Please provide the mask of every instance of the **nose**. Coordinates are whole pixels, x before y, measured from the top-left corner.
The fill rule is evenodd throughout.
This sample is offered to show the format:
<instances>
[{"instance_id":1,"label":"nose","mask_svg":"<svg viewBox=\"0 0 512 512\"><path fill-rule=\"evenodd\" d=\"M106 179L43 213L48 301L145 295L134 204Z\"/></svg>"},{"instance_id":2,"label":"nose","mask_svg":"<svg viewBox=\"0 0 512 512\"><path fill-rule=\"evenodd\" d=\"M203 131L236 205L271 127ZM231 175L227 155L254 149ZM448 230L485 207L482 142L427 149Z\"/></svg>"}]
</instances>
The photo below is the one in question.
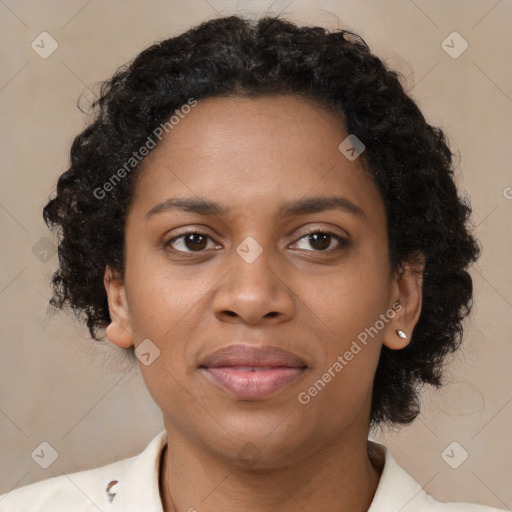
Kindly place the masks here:
<instances>
[{"instance_id":1,"label":"nose","mask_svg":"<svg viewBox=\"0 0 512 512\"><path fill-rule=\"evenodd\" d=\"M295 304L292 292L286 282L285 274L273 258L270 250L264 249L255 260L245 259L238 253L234 251L231 262L231 269L221 282L214 298L213 305L215 316L223 322L238 323L244 323L248 325L256 325L262 322L271 323L278 323L289 320L295 315Z\"/></svg>"}]
</instances>

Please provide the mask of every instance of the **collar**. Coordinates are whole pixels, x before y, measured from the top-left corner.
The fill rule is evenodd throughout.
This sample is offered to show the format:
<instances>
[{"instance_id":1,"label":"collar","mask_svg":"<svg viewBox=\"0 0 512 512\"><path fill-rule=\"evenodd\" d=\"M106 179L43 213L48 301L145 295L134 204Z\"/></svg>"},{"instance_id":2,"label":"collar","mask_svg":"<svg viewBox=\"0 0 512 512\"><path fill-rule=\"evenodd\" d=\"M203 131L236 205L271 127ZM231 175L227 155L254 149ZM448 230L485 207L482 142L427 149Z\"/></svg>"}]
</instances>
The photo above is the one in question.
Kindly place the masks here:
<instances>
[{"instance_id":1,"label":"collar","mask_svg":"<svg viewBox=\"0 0 512 512\"><path fill-rule=\"evenodd\" d=\"M142 511L147 512L163 512L159 489L159 475L161 456L164 449L167 443L167 432L164 430L158 434L134 460L124 477L119 479L119 482L110 488L110 493L115 495L112 501L112 512L138 512Z\"/></svg>"},{"instance_id":2,"label":"collar","mask_svg":"<svg viewBox=\"0 0 512 512\"><path fill-rule=\"evenodd\" d=\"M425 492L419 483L415 480L403 469L398 464L392 456L390 452L385 446L375 442L368 441L379 454L381 458L385 462L375 494L368 512L387 512L390 510L397 510L404 512L423 510L422 506L429 504L435 503L435 500Z\"/></svg>"}]
</instances>

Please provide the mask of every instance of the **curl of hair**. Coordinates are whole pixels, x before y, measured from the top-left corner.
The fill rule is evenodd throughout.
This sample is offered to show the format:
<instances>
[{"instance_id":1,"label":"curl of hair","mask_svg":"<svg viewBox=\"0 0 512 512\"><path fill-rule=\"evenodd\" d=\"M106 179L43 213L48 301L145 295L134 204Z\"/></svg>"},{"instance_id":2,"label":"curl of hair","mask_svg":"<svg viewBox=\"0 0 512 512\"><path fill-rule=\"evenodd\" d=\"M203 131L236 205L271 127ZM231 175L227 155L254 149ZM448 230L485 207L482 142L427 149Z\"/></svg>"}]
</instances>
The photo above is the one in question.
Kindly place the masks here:
<instances>
[{"instance_id":1,"label":"curl of hair","mask_svg":"<svg viewBox=\"0 0 512 512\"><path fill-rule=\"evenodd\" d=\"M102 83L100 97L93 105L96 117L75 139L70 150L70 168L59 177L56 194L43 209L44 220L51 229L59 228L59 267L52 278L53 294L50 304L55 308L69 307L86 324L92 337L99 341L98 331L110 323L109 309L103 281L106 265L124 275L124 223L141 163L99 200L93 193L133 156L155 129L192 98L199 101L207 97L294 94L322 103L341 117L348 133L356 135L367 146L360 159L381 193L387 212L390 264L396 272L420 254L425 256L422 311L409 345L400 351L383 347L374 380L370 424L408 424L419 414L419 386L425 383L440 387L444 358L459 347L463 332L462 322L471 309L472 281L466 268L479 257L479 246L468 230L470 207L468 201L458 196L453 177L452 156L443 131L428 124L414 101L405 93L397 72L388 69L357 34L344 30L330 32L320 27L300 27L292 22L269 16L253 21L235 15L204 22L182 34L156 43L139 54L130 64L119 69L110 80Z\"/></svg>"}]
</instances>

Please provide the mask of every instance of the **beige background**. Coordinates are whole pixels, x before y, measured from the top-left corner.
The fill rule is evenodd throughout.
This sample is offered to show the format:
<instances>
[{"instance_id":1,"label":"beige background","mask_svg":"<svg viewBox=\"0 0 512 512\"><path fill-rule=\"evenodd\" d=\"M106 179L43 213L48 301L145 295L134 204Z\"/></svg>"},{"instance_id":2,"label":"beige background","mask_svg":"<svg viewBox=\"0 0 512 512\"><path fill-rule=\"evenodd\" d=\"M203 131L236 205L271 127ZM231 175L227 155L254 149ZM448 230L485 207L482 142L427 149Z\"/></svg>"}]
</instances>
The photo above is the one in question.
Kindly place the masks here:
<instances>
[{"instance_id":1,"label":"beige background","mask_svg":"<svg viewBox=\"0 0 512 512\"><path fill-rule=\"evenodd\" d=\"M485 251L473 273L476 292L475 307L463 350L453 360L444 390L425 393L423 413L412 426L377 437L388 445L399 462L431 493L442 500L476 502L508 509L512 508L512 445L510 431L512 416L511 364L512 360L512 274L510 267L512 244L512 161L510 120L512 112L511 47L512 2L508 0L280 1L229 1L225 0L157 1L24 1L0 0L0 96L1 122L0 227L1 238L0 293L1 330L0 343L0 493L49 477L94 467L137 454L163 426L159 410L149 396L137 370L130 373L112 344L93 343L70 315L47 316L48 281L58 261L44 237L49 237L40 212L60 173L66 169L70 144L87 120L76 107L76 100L83 91L91 99L95 83L111 76L116 68L158 39L168 37L218 13L279 13L297 22L352 29L361 34L379 56L408 75L408 87L430 122L445 129L454 151L462 154L457 170L459 185L468 191L473 204L476 231ZM56 462L44 471L30 456L43 440L49 442L60 454ZM440 43L455 30L470 44L467 50L455 60L446 53ZM45 30L58 42L58 49L45 60L30 47L33 40ZM452 469L440 455L454 440L461 446L454 449L452 460L467 451L470 457L457 469Z\"/></svg>"}]
</instances>

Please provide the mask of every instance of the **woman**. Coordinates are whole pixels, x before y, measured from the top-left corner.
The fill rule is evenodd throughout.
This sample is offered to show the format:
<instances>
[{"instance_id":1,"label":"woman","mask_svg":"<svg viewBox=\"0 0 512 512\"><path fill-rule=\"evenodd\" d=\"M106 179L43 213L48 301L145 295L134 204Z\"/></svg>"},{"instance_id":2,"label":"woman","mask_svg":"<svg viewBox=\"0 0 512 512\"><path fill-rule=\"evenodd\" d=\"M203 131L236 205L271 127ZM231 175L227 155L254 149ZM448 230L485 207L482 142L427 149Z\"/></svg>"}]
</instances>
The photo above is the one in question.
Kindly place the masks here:
<instances>
[{"instance_id":1,"label":"woman","mask_svg":"<svg viewBox=\"0 0 512 512\"><path fill-rule=\"evenodd\" d=\"M56 195L44 208L45 221L59 232L60 266L53 279L55 308L69 307L86 321L92 337L101 340L103 328L109 341L131 353L154 400L162 410L165 428L139 456L87 471L57 477L20 488L0 497L0 511L227 511L470 511L498 510L484 506L438 502L397 465L386 447L367 440L371 427L411 423L419 413L418 385L440 385L444 357L458 348L473 295L467 267L478 258L478 246L467 227L471 207L459 197L453 180L452 156L442 131L429 125L397 79L356 35L346 31L328 32L318 27L300 27L272 16L253 22L233 16L205 22L181 35L153 45L104 84L95 119L72 143L70 169L59 178Z\"/></svg>"}]
</instances>

